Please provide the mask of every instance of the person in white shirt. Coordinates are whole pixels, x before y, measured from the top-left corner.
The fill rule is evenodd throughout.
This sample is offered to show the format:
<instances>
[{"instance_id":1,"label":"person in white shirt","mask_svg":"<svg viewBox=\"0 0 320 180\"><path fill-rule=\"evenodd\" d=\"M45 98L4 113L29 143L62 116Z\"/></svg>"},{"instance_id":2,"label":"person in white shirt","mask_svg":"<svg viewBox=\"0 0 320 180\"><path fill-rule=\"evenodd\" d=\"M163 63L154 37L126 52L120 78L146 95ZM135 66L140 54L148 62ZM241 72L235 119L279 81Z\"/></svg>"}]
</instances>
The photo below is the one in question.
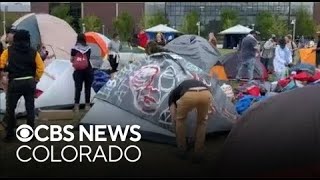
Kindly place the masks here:
<instances>
[{"instance_id":1,"label":"person in white shirt","mask_svg":"<svg viewBox=\"0 0 320 180\"><path fill-rule=\"evenodd\" d=\"M273 64L274 66L274 70L276 74L278 80L279 80L285 77L286 73L287 67L291 65L292 61L292 54L288 47L286 46L286 42L284 38L281 38L279 41L279 46L278 44L275 50L275 56Z\"/></svg>"}]
</instances>

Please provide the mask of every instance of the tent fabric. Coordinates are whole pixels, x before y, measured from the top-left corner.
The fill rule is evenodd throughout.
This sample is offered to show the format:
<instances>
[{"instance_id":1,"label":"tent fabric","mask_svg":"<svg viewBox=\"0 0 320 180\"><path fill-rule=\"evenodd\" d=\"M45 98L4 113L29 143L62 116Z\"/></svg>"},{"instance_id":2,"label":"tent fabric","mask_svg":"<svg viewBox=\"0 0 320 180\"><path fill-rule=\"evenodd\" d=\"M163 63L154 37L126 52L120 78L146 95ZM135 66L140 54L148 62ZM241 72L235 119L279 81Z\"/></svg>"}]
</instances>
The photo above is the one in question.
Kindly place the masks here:
<instances>
[{"instance_id":1,"label":"tent fabric","mask_svg":"<svg viewBox=\"0 0 320 180\"><path fill-rule=\"evenodd\" d=\"M215 77L219 80L223 81L227 81L228 79L228 78L225 71L224 67L221 65L216 65L212 67L210 71L210 76Z\"/></svg>"},{"instance_id":2,"label":"tent fabric","mask_svg":"<svg viewBox=\"0 0 320 180\"><path fill-rule=\"evenodd\" d=\"M70 61L58 59L56 59L46 67L43 75L37 85L37 91L40 92L40 96L35 99L35 108L54 107L65 106L74 104L74 91L75 93L73 75L74 69ZM24 101L23 96L19 101L17 107L16 112L21 113L25 112ZM0 106L2 111L6 109L4 101L5 103L5 94L1 92L0 96L1 102ZM83 90L80 103L85 103L84 98L84 92ZM92 100L95 94L93 90L91 92Z\"/></svg>"},{"instance_id":3,"label":"tent fabric","mask_svg":"<svg viewBox=\"0 0 320 180\"><path fill-rule=\"evenodd\" d=\"M313 48L304 48L297 50L299 51L301 63L304 63L309 64L315 66L316 64L316 54L315 50L313 53Z\"/></svg>"},{"instance_id":4,"label":"tent fabric","mask_svg":"<svg viewBox=\"0 0 320 180\"><path fill-rule=\"evenodd\" d=\"M320 120L320 95L319 97L320 86L308 86L270 97L263 101L257 103L241 117L232 130L226 140L218 160L217 161L217 175L225 177L249 177L276 176L291 169L291 173L286 176L294 176L296 170L303 171L300 177L311 176L320 176L320 168L317 172L310 168L320 164L320 158L319 154L320 146L319 136Z\"/></svg>"},{"instance_id":5,"label":"tent fabric","mask_svg":"<svg viewBox=\"0 0 320 180\"><path fill-rule=\"evenodd\" d=\"M175 33L180 32L176 30L163 24L158 24L160 25L157 25L148 29L145 30L145 32L149 33L147 32L159 33L157 32L166 33Z\"/></svg>"},{"instance_id":6,"label":"tent fabric","mask_svg":"<svg viewBox=\"0 0 320 180\"><path fill-rule=\"evenodd\" d=\"M237 117L237 114L234 106L220 88L218 81L212 78L206 73L198 67L187 61L180 56L170 53L159 53L151 55L144 59L127 65L118 72L113 79L109 80L107 83L96 95L97 101L91 109L81 121L82 124L107 124L115 126L119 125L123 126L133 124L137 124L141 126L141 131L153 135L147 136L143 136L142 138L155 141L164 136L166 140L164 143L174 140L174 129L172 123L168 105L168 99L169 93L185 79L189 79L196 78L202 81L212 88L214 99L213 103L217 112L214 116L209 117L207 132L209 133L223 131L229 131ZM195 112L192 112L188 118L188 136L192 137L194 133L193 131L196 124L195 117Z\"/></svg>"},{"instance_id":7,"label":"tent fabric","mask_svg":"<svg viewBox=\"0 0 320 180\"><path fill-rule=\"evenodd\" d=\"M70 59L70 50L74 45L76 41L77 34L69 24L63 20L48 14L38 14L32 13L24 16L20 18L12 24L19 29L24 29L29 31L31 35L31 39L32 47L37 48L38 45L42 43L46 47L50 54L55 54L58 59Z\"/></svg>"},{"instance_id":8,"label":"tent fabric","mask_svg":"<svg viewBox=\"0 0 320 180\"><path fill-rule=\"evenodd\" d=\"M251 29L242 25L238 24L238 25L231 27L225 30L220 32L219 34L223 35L228 34L248 34L254 29Z\"/></svg>"},{"instance_id":9,"label":"tent fabric","mask_svg":"<svg viewBox=\"0 0 320 180\"><path fill-rule=\"evenodd\" d=\"M235 79L238 72L238 68L240 67L240 63L242 62L239 55L239 52L235 52L226 55L220 58L219 60L223 65L228 78L231 79ZM260 59L258 59L255 61L254 68L254 79L267 80L268 76L267 70L266 69L262 63L261 64ZM245 72L246 69L244 69L244 71L240 73L242 73L242 77L246 79L248 78Z\"/></svg>"},{"instance_id":10,"label":"tent fabric","mask_svg":"<svg viewBox=\"0 0 320 180\"><path fill-rule=\"evenodd\" d=\"M213 48L206 39L203 38L199 36L193 35L182 35L168 43L164 48L176 54L177 54L206 72L209 73L212 66L213 66L217 63L220 56L221 55L217 48Z\"/></svg>"},{"instance_id":11,"label":"tent fabric","mask_svg":"<svg viewBox=\"0 0 320 180\"><path fill-rule=\"evenodd\" d=\"M108 42L103 38L98 34L100 33L92 32L86 32L85 35L86 40L89 46L91 46L91 49L93 53L91 53L91 56L97 57L96 56L104 58L108 53ZM98 46L98 49L95 48ZM97 46L94 46L95 45Z\"/></svg>"},{"instance_id":12,"label":"tent fabric","mask_svg":"<svg viewBox=\"0 0 320 180\"><path fill-rule=\"evenodd\" d=\"M106 84L111 77L112 76L108 74L108 73L103 70L96 69L95 71L94 69L94 79L92 85L93 88L96 93Z\"/></svg>"}]
</instances>

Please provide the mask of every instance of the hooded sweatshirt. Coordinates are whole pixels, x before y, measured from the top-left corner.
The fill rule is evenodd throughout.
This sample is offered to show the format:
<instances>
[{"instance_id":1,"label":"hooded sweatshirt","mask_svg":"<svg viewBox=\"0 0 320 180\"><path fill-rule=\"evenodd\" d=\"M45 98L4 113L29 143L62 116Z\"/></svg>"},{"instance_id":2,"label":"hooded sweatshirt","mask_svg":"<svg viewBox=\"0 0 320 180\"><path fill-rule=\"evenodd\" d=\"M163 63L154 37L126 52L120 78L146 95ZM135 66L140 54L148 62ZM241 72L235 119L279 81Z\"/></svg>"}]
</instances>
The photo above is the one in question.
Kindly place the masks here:
<instances>
[{"instance_id":1,"label":"hooded sweatshirt","mask_svg":"<svg viewBox=\"0 0 320 180\"><path fill-rule=\"evenodd\" d=\"M79 43L77 43L71 50L71 55L72 57L76 56L77 52L79 52L86 55L89 62L87 63L89 64L88 69L91 69L92 67L90 61L91 50L90 46L85 46Z\"/></svg>"}]
</instances>

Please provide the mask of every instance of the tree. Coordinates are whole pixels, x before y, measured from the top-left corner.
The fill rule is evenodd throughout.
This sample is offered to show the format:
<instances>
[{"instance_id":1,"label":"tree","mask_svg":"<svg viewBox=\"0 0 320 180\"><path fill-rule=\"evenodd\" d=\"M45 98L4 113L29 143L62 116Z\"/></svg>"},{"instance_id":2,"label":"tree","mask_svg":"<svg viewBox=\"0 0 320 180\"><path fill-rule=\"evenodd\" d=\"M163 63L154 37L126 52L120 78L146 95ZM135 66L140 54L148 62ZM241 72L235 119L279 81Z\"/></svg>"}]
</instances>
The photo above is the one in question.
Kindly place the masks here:
<instances>
[{"instance_id":1,"label":"tree","mask_svg":"<svg viewBox=\"0 0 320 180\"><path fill-rule=\"evenodd\" d=\"M313 18L311 15L306 9L302 8L299 8L296 14L296 35L302 36L302 35L306 37L313 37L316 31L316 25L314 21L313 22Z\"/></svg>"},{"instance_id":2,"label":"tree","mask_svg":"<svg viewBox=\"0 0 320 180\"><path fill-rule=\"evenodd\" d=\"M200 19L200 18L199 14L195 11L192 11L187 14L186 15L181 28L181 31L188 34L197 34L198 30L197 22L198 23Z\"/></svg>"},{"instance_id":3,"label":"tree","mask_svg":"<svg viewBox=\"0 0 320 180\"><path fill-rule=\"evenodd\" d=\"M19 15L15 13L6 13L6 26L8 27L12 25L16 20L20 18L20 15ZM3 30L4 29L3 26L3 22L2 24L3 20L3 16L1 19L0 28L0 36L4 33Z\"/></svg>"},{"instance_id":4,"label":"tree","mask_svg":"<svg viewBox=\"0 0 320 180\"><path fill-rule=\"evenodd\" d=\"M268 34L274 34L278 37L282 37L286 36L289 32L288 33L287 22L286 20L282 20L278 17L280 16L273 16L273 20L274 18L272 25L268 30Z\"/></svg>"},{"instance_id":5,"label":"tree","mask_svg":"<svg viewBox=\"0 0 320 180\"><path fill-rule=\"evenodd\" d=\"M114 19L113 24L114 29L119 33L121 40L127 41L131 36L132 33L134 29L134 20L132 16L128 13L126 12L124 12L117 17L119 18Z\"/></svg>"},{"instance_id":6,"label":"tree","mask_svg":"<svg viewBox=\"0 0 320 180\"><path fill-rule=\"evenodd\" d=\"M59 5L54 7L52 10L50 14L64 20L71 25L72 25L73 21L73 17L71 16L70 15L70 6L65 4L61 4Z\"/></svg>"},{"instance_id":7,"label":"tree","mask_svg":"<svg viewBox=\"0 0 320 180\"><path fill-rule=\"evenodd\" d=\"M149 28L160 24L168 24L169 22L169 21L166 17L165 13L162 12L158 12L150 16L144 16L145 26L145 28Z\"/></svg>"},{"instance_id":8,"label":"tree","mask_svg":"<svg viewBox=\"0 0 320 180\"><path fill-rule=\"evenodd\" d=\"M263 39L267 39L271 37L271 35L275 33L275 32L269 30L272 28L273 28L275 21L275 17L271 12L267 11L262 11L260 12L259 12L256 18L256 28L260 33L260 37Z\"/></svg>"},{"instance_id":9,"label":"tree","mask_svg":"<svg viewBox=\"0 0 320 180\"><path fill-rule=\"evenodd\" d=\"M88 15L90 16L86 16L82 19L80 19L80 24L85 24L85 29L88 33L90 31L97 32L101 32L102 30L102 24L103 24L101 19L98 17L94 15Z\"/></svg>"},{"instance_id":10,"label":"tree","mask_svg":"<svg viewBox=\"0 0 320 180\"><path fill-rule=\"evenodd\" d=\"M239 23L238 12L236 10L230 9L223 9L220 16L221 16L221 18L222 28L225 29L229 28L238 24Z\"/></svg>"}]
</instances>

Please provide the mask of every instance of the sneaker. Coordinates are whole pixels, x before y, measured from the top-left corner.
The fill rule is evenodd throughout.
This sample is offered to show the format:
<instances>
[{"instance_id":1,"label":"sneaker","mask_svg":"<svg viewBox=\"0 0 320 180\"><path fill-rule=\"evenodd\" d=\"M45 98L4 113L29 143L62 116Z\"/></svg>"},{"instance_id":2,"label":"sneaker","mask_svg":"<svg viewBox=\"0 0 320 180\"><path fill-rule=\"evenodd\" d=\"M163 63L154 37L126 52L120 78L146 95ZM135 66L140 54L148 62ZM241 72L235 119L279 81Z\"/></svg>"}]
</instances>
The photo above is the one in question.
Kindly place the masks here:
<instances>
[{"instance_id":1,"label":"sneaker","mask_svg":"<svg viewBox=\"0 0 320 180\"><path fill-rule=\"evenodd\" d=\"M86 104L85 107L85 111L89 111L91 107L91 105L90 104Z\"/></svg>"},{"instance_id":2,"label":"sneaker","mask_svg":"<svg viewBox=\"0 0 320 180\"><path fill-rule=\"evenodd\" d=\"M79 104L75 104L74 107L74 111L75 113L79 113Z\"/></svg>"}]
</instances>

